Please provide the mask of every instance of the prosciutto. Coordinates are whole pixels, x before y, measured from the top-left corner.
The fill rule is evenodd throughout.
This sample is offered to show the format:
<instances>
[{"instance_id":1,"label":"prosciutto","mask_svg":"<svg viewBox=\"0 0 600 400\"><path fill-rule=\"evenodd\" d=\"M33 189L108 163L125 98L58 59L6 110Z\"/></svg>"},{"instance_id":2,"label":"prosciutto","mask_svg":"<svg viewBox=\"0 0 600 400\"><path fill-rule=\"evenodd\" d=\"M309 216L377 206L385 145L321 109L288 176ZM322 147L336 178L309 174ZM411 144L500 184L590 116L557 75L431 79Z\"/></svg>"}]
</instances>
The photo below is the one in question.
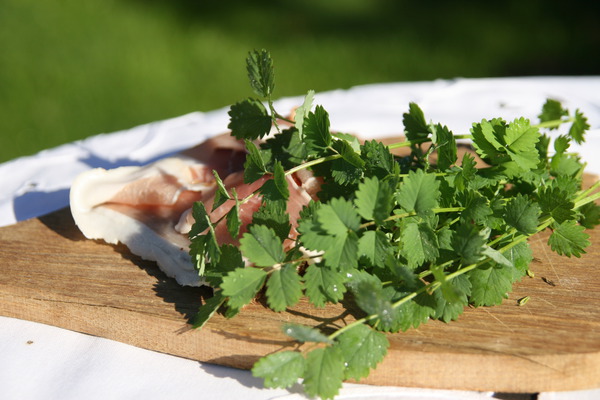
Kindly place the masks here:
<instances>
[{"instance_id":1,"label":"prosciutto","mask_svg":"<svg viewBox=\"0 0 600 400\"><path fill-rule=\"evenodd\" d=\"M156 262L165 274L185 286L198 286L204 284L190 260L188 233L194 221L191 212L194 202L202 201L208 211L212 210L216 189L216 183L212 170L217 171L227 189L235 188L238 196L242 198L255 191L269 178L265 176L252 184L243 183L243 165L246 153L244 145L229 135L222 135L211 139L191 149L144 166L126 166L108 170L97 168L83 173L74 180L70 194L70 207L75 222L86 238L101 240L111 244L124 243L134 255ZM303 206L315 197L320 185L318 180L306 170L287 177L290 194L287 210L292 228L290 235L291 241L297 235L295 223ZM215 229L219 243L237 244L262 202L261 196L254 196L240 207L241 228L239 237L231 238L224 223L218 223ZM216 222L229 211L235 202L230 199L210 213L211 221Z\"/></svg>"}]
</instances>

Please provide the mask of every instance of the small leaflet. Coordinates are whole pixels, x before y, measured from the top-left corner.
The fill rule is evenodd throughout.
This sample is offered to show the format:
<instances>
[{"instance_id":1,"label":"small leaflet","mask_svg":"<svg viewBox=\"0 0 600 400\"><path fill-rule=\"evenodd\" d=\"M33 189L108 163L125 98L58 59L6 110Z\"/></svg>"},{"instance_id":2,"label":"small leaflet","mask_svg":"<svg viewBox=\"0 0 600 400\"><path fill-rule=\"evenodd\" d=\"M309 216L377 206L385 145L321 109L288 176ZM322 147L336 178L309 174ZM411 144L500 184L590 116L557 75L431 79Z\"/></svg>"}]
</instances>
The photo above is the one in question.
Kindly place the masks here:
<instances>
[{"instance_id":1,"label":"small leaflet","mask_svg":"<svg viewBox=\"0 0 600 400\"><path fill-rule=\"evenodd\" d=\"M562 104L558 101L554 99L547 99L542 108L542 110L538 117L541 123L545 122L559 120L568 115L568 111L562 107ZM557 126L554 126L548 129L557 129Z\"/></svg>"},{"instance_id":2,"label":"small leaflet","mask_svg":"<svg viewBox=\"0 0 600 400\"><path fill-rule=\"evenodd\" d=\"M307 269L303 278L307 297L312 304L317 307L322 308L329 302L336 303L343 299L346 291L345 285L347 278L347 273L328 268L320 264L311 264Z\"/></svg>"},{"instance_id":3,"label":"small leaflet","mask_svg":"<svg viewBox=\"0 0 600 400\"><path fill-rule=\"evenodd\" d=\"M310 154L319 155L332 144L332 136L329 130L330 124L328 114L322 106L317 105L314 112L310 112L304 120L304 125L303 129L304 139L307 145Z\"/></svg>"},{"instance_id":4,"label":"small leaflet","mask_svg":"<svg viewBox=\"0 0 600 400\"><path fill-rule=\"evenodd\" d=\"M244 234L240 241L240 248L243 254L254 264L260 267L269 267L281 263L284 259L285 255L283 249L281 240L272 229L264 225L253 225L249 227L249 231Z\"/></svg>"},{"instance_id":5,"label":"small leaflet","mask_svg":"<svg viewBox=\"0 0 600 400\"><path fill-rule=\"evenodd\" d=\"M585 140L584 133L591 128L587 121L587 117L582 114L580 110L575 111L574 121L569 131L569 136L578 144L582 144Z\"/></svg>"},{"instance_id":6,"label":"small leaflet","mask_svg":"<svg viewBox=\"0 0 600 400\"><path fill-rule=\"evenodd\" d=\"M447 127L440 124L431 126L432 133L432 141L436 146L436 150L438 155L437 166L442 171L449 169L457 160L457 148L456 141L452 132Z\"/></svg>"},{"instance_id":7,"label":"small leaflet","mask_svg":"<svg viewBox=\"0 0 600 400\"><path fill-rule=\"evenodd\" d=\"M263 97L270 97L274 88L274 80L273 63L268 51L263 49L259 51L255 50L249 53L246 60L248 77L252 88L257 95Z\"/></svg>"},{"instance_id":8,"label":"small leaflet","mask_svg":"<svg viewBox=\"0 0 600 400\"><path fill-rule=\"evenodd\" d=\"M335 346L327 346L329 347L315 349L309 352L306 359L306 366L303 384L306 392L310 396L315 396L317 395L323 399L332 399L338 394L343 382L344 374L344 358L340 350Z\"/></svg>"},{"instance_id":9,"label":"small leaflet","mask_svg":"<svg viewBox=\"0 0 600 400\"><path fill-rule=\"evenodd\" d=\"M430 134L429 127L425 119L424 114L421 108L415 103L411 102L409 105L409 111L403 114L403 122L405 129L406 137L410 140L417 140L426 138Z\"/></svg>"},{"instance_id":10,"label":"small leaflet","mask_svg":"<svg viewBox=\"0 0 600 400\"><path fill-rule=\"evenodd\" d=\"M297 273L295 265L291 264L286 264L281 268L273 272L270 276L267 282L267 288L266 293L268 305L273 311L280 312L295 305L302 296L302 285L301 278Z\"/></svg>"},{"instance_id":11,"label":"small leaflet","mask_svg":"<svg viewBox=\"0 0 600 400\"><path fill-rule=\"evenodd\" d=\"M390 215L391 210L394 204L393 194L391 186L386 182L382 182L375 176L371 178L366 178L359 184L357 194L354 202L360 215L367 220L373 220L378 224L382 224Z\"/></svg>"},{"instance_id":12,"label":"small leaflet","mask_svg":"<svg viewBox=\"0 0 600 400\"><path fill-rule=\"evenodd\" d=\"M216 190L213 204L212 211L216 209L229 199L231 199L231 197L227 191L217 171L213 169L213 173L217 186L217 190Z\"/></svg>"},{"instance_id":13,"label":"small leaflet","mask_svg":"<svg viewBox=\"0 0 600 400\"><path fill-rule=\"evenodd\" d=\"M523 195L519 194L507 203L504 216L506 223L514 228L521 233L528 235L536 233L539 220L540 208L538 205L532 202Z\"/></svg>"},{"instance_id":14,"label":"small leaflet","mask_svg":"<svg viewBox=\"0 0 600 400\"><path fill-rule=\"evenodd\" d=\"M491 306L500 304L507 297L507 293L511 291L513 280L513 274L510 268L503 267L498 265L486 264L469 272L468 276L472 286L470 301L476 306Z\"/></svg>"},{"instance_id":15,"label":"small leaflet","mask_svg":"<svg viewBox=\"0 0 600 400\"><path fill-rule=\"evenodd\" d=\"M585 249L590 245L589 236L585 231L584 227L578 224L573 219L554 226L553 231L548 240L548 243L553 251L560 255L564 255L568 257L574 256L579 258L581 255L586 253Z\"/></svg>"},{"instance_id":16,"label":"small leaflet","mask_svg":"<svg viewBox=\"0 0 600 400\"><path fill-rule=\"evenodd\" d=\"M229 112L230 120L228 127L236 138L254 140L265 136L271 131L272 120L263 104L259 100L253 99L246 99L231 106Z\"/></svg>"},{"instance_id":17,"label":"small leaflet","mask_svg":"<svg viewBox=\"0 0 600 400\"><path fill-rule=\"evenodd\" d=\"M374 331L365 325L358 325L348 330L338 337L336 346L340 348L346 364L345 373L345 379L353 379L358 380L369 375L370 370L375 368L384 358L390 345L390 343L384 333Z\"/></svg>"},{"instance_id":18,"label":"small leaflet","mask_svg":"<svg viewBox=\"0 0 600 400\"><path fill-rule=\"evenodd\" d=\"M221 285L222 293L228 298L227 305L235 309L239 309L252 301L265 282L267 275L264 270L257 268L238 268L225 276Z\"/></svg>"},{"instance_id":19,"label":"small leaflet","mask_svg":"<svg viewBox=\"0 0 600 400\"><path fill-rule=\"evenodd\" d=\"M244 166L244 183L251 183L261 178L264 174L268 172L266 168L266 164L260 151L252 141L246 139L245 146L248 152Z\"/></svg>"},{"instance_id":20,"label":"small leaflet","mask_svg":"<svg viewBox=\"0 0 600 400\"><path fill-rule=\"evenodd\" d=\"M431 213L434 208L438 206L438 199L440 195L439 188L439 184L434 174L427 174L420 169L415 172L411 171L404 181L396 195L398 204L405 210L409 212L414 211L418 214L426 214Z\"/></svg>"},{"instance_id":21,"label":"small leaflet","mask_svg":"<svg viewBox=\"0 0 600 400\"><path fill-rule=\"evenodd\" d=\"M289 323L285 323L282 328L284 333L299 342L304 343L309 342L320 343L324 343L331 344L332 340L327 336L317 329L304 325Z\"/></svg>"},{"instance_id":22,"label":"small leaflet","mask_svg":"<svg viewBox=\"0 0 600 400\"><path fill-rule=\"evenodd\" d=\"M298 131L301 139L303 137L304 119L308 116L312 108L314 97L315 91L310 89L305 97L303 104L296 109L295 114L295 126Z\"/></svg>"},{"instance_id":23,"label":"small leaflet","mask_svg":"<svg viewBox=\"0 0 600 400\"><path fill-rule=\"evenodd\" d=\"M219 290L212 297L206 300L205 304L200 307L198 313L194 317L192 321L192 325L194 329L200 329L214 314L225 301L226 299Z\"/></svg>"},{"instance_id":24,"label":"small leaflet","mask_svg":"<svg viewBox=\"0 0 600 400\"><path fill-rule=\"evenodd\" d=\"M266 356L260 359L252 368L252 375L264 379L265 388L287 388L297 383L304 373L305 369L305 359L301 353L294 351L280 351Z\"/></svg>"}]
</instances>

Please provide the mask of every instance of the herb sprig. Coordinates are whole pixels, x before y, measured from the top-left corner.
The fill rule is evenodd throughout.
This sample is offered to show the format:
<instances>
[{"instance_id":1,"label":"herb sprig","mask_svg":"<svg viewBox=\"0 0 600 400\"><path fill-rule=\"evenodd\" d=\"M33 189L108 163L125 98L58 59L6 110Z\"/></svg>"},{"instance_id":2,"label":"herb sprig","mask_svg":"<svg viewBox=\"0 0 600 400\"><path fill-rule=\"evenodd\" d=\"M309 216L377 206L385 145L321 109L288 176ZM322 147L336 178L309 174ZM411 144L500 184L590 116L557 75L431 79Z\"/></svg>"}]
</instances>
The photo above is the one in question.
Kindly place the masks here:
<instances>
[{"instance_id":1,"label":"herb sprig","mask_svg":"<svg viewBox=\"0 0 600 400\"><path fill-rule=\"evenodd\" d=\"M581 189L584 166L577 154L568 151L572 142L582 143L589 125L580 110L571 113L555 100L548 100L542 108L537 125L522 117L509 122L499 118L474 123L468 135L455 135L444 125L428 122L418 104L411 103L403 117L405 141L389 145L373 140L360 143L354 136L330 131L329 115L321 105L313 106L314 91L310 91L291 119L276 113L272 98L274 86L273 63L267 50L252 51L246 60L251 86L260 99L250 98L231 106L229 127L236 138L245 140L248 152L243 179L248 184L270 177L256 191L243 199L225 188L217 174L218 189L215 207L230 199L236 203L223 218L231 237L238 238L241 224L239 207L255 195L262 196L261 205L245 233L239 239L239 247L218 243L215 226L222 221L212 221L202 203L194 204L195 225L190 233L191 255L200 274L214 287L214 295L200 308L193 325L199 329L218 311L231 318L263 291L269 307L277 313L295 305L304 295L316 308L346 300L361 310L355 322L322 330L288 323L282 330L297 342L315 344L303 350L285 350L261 358L251 370L255 376L264 378L266 387L288 387L301 380L308 395L334 398L345 379L363 379L385 357L389 343L385 332L401 332L435 318L447 322L457 319L467 306L490 306L500 304L515 283L526 274L533 255L527 240L530 236L550 228L549 247L559 255L580 257L590 243L586 230L600 223L598 183L588 190ZM296 237L290 236L291 222L285 210L289 195L286 176L304 169L309 170L322 181L318 201L313 201L301 211ZM456 139L470 138L475 152L458 156ZM553 141L546 132L566 124L570 128ZM409 154L397 157L391 150L401 147L409 148ZM258 146L254 141L268 136L274 126L276 132Z\"/></svg>"}]
</instances>

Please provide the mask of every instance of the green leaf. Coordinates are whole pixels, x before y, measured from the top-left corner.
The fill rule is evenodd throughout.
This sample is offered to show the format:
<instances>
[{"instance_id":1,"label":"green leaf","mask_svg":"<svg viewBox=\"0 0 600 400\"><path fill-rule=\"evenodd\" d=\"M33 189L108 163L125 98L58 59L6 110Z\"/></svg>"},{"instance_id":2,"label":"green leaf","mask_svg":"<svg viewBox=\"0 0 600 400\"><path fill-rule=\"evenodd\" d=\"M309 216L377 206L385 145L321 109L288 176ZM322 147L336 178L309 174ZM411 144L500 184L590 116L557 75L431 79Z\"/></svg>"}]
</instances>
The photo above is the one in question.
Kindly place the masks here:
<instances>
[{"instance_id":1,"label":"green leaf","mask_svg":"<svg viewBox=\"0 0 600 400\"><path fill-rule=\"evenodd\" d=\"M434 318L439 319L447 323L458 318L463 313L464 308L468 306L468 297L471 292L471 283L466 275L460 275L451 280L447 280L438 291L433 292L437 303ZM451 290L453 301L448 300L444 293Z\"/></svg>"},{"instance_id":2,"label":"green leaf","mask_svg":"<svg viewBox=\"0 0 600 400\"><path fill-rule=\"evenodd\" d=\"M384 358L390 345L384 333L377 332L365 325L361 324L350 329L341 334L337 339L338 343L336 345L342 352L346 364L345 375L345 379L351 379L358 380L369 375L370 370L375 368Z\"/></svg>"},{"instance_id":3,"label":"green leaf","mask_svg":"<svg viewBox=\"0 0 600 400\"><path fill-rule=\"evenodd\" d=\"M277 312L283 311L288 307L294 306L302 296L302 284L301 279L296 270L296 267L292 264L286 264L280 269L273 272L267 282L267 290L266 291L267 301L271 309Z\"/></svg>"},{"instance_id":4,"label":"green leaf","mask_svg":"<svg viewBox=\"0 0 600 400\"><path fill-rule=\"evenodd\" d=\"M578 224L573 220L569 220L553 226L553 231L548 240L548 243L553 251L560 255L580 257L581 255L586 253L584 249L590 245L589 236L585 231L584 227Z\"/></svg>"},{"instance_id":5,"label":"green leaf","mask_svg":"<svg viewBox=\"0 0 600 400\"><path fill-rule=\"evenodd\" d=\"M232 194L235 200L234 204L226 216L226 226L229 233L233 239L237 239L238 237L242 222L239 215L240 211L240 203L236 193L235 188L232 188Z\"/></svg>"},{"instance_id":6,"label":"green leaf","mask_svg":"<svg viewBox=\"0 0 600 400\"><path fill-rule=\"evenodd\" d=\"M343 299L346 289L344 285L346 281L346 273L335 270L319 264L312 264L307 268L304 279L306 294L312 304L318 307L324 307L327 302L336 303Z\"/></svg>"},{"instance_id":7,"label":"green leaf","mask_svg":"<svg viewBox=\"0 0 600 400\"><path fill-rule=\"evenodd\" d=\"M303 136L304 119L310 114L312 107L315 91L310 89L304 99L303 104L296 109L295 114L295 126L299 133L301 138Z\"/></svg>"},{"instance_id":8,"label":"green leaf","mask_svg":"<svg viewBox=\"0 0 600 400\"><path fill-rule=\"evenodd\" d=\"M502 252L502 253L510 262L513 266L513 271L515 275L513 277L513 282L518 280L525 275L529 266L533 259L533 253L527 241L516 244L509 249Z\"/></svg>"},{"instance_id":9,"label":"green leaf","mask_svg":"<svg viewBox=\"0 0 600 400\"><path fill-rule=\"evenodd\" d=\"M383 297L382 286L381 280L375 275L370 274L365 271L360 271L357 273L353 274L349 286L352 291L354 298L354 300L360 309L364 311L368 315L380 314L382 309L386 307L385 301L387 304L387 308L391 308L391 303Z\"/></svg>"},{"instance_id":10,"label":"green leaf","mask_svg":"<svg viewBox=\"0 0 600 400\"><path fill-rule=\"evenodd\" d=\"M319 105L315 107L315 112L309 112L308 116L304 119L303 138L308 146L309 150L315 153L320 153L331 145L332 141L332 137L329 130L330 124L328 114L322 106Z\"/></svg>"},{"instance_id":11,"label":"green leaf","mask_svg":"<svg viewBox=\"0 0 600 400\"><path fill-rule=\"evenodd\" d=\"M315 212L312 215L301 218L298 225L297 229L300 234L299 240L300 240L303 246L310 250L323 251L330 248L335 240L335 237L327 233L319 221L316 210L321 208L322 203L313 203L308 206Z\"/></svg>"},{"instance_id":12,"label":"green leaf","mask_svg":"<svg viewBox=\"0 0 600 400\"><path fill-rule=\"evenodd\" d=\"M365 178L363 182L359 184L354 203L355 203L358 213L364 218L368 220L373 220L378 224L383 224L384 220L389 217L393 206L392 187L386 182L382 182L375 176L371 178Z\"/></svg>"},{"instance_id":13,"label":"green leaf","mask_svg":"<svg viewBox=\"0 0 600 400\"><path fill-rule=\"evenodd\" d=\"M335 141L342 141L349 145L350 147L355 153L360 154L361 152L361 145L359 139L355 135L347 133L339 132L332 132L332 136L337 139L339 139ZM362 160L362 161L364 165L364 160Z\"/></svg>"},{"instance_id":14,"label":"green leaf","mask_svg":"<svg viewBox=\"0 0 600 400\"><path fill-rule=\"evenodd\" d=\"M513 269L494 264L487 263L467 273L472 286L470 299L474 306L490 306L500 304L503 299L507 298L507 293L511 291L513 280Z\"/></svg>"},{"instance_id":15,"label":"green leaf","mask_svg":"<svg viewBox=\"0 0 600 400\"><path fill-rule=\"evenodd\" d=\"M458 301L460 293L458 291L454 286L450 284L451 280L449 280L444 272L444 267L441 265L433 265L428 269L432 272L436 282L440 284L438 291L442 293L442 296L446 302L450 303Z\"/></svg>"},{"instance_id":16,"label":"green leaf","mask_svg":"<svg viewBox=\"0 0 600 400\"><path fill-rule=\"evenodd\" d=\"M322 204L316 212L319 222L325 231L334 236L345 237L349 231L354 231L358 230L360 223L360 218L353 205L350 201L340 198L334 198L327 204Z\"/></svg>"},{"instance_id":17,"label":"green leaf","mask_svg":"<svg viewBox=\"0 0 600 400\"><path fill-rule=\"evenodd\" d=\"M272 60L268 51L263 49L259 51L255 50L249 53L246 60L248 77L250 81L250 84L256 94L263 97L270 97L274 88L274 76Z\"/></svg>"},{"instance_id":18,"label":"green leaf","mask_svg":"<svg viewBox=\"0 0 600 400\"><path fill-rule=\"evenodd\" d=\"M365 161L364 174L369 177L376 176L381 179L393 173L398 166L392 154L387 146L380 142L375 140L365 141L361 148L361 158Z\"/></svg>"},{"instance_id":19,"label":"green leaf","mask_svg":"<svg viewBox=\"0 0 600 400\"><path fill-rule=\"evenodd\" d=\"M225 202L231 198L226 189L217 171L213 169L213 175L214 175L217 187L216 188L214 199L212 210L213 211Z\"/></svg>"},{"instance_id":20,"label":"green leaf","mask_svg":"<svg viewBox=\"0 0 600 400\"><path fill-rule=\"evenodd\" d=\"M438 169L443 171L446 170L457 161L457 148L456 141L453 134L447 127L440 124L432 125L432 141L436 146L436 150L438 155L437 164Z\"/></svg>"},{"instance_id":21,"label":"green leaf","mask_svg":"<svg viewBox=\"0 0 600 400\"><path fill-rule=\"evenodd\" d=\"M574 122L569 130L568 134L576 143L581 144L585 141L584 135L587 130L589 130L590 126L587 121L587 119L578 109L575 111Z\"/></svg>"},{"instance_id":22,"label":"green leaf","mask_svg":"<svg viewBox=\"0 0 600 400\"><path fill-rule=\"evenodd\" d=\"M505 128L505 122L499 119L495 119L490 121L484 120L472 126L471 131L474 146L477 152L483 159L488 161L493 164L497 164L499 159L501 160L505 151L503 148L503 143L497 138L504 135Z\"/></svg>"},{"instance_id":23,"label":"green leaf","mask_svg":"<svg viewBox=\"0 0 600 400\"><path fill-rule=\"evenodd\" d=\"M208 283L213 287L220 287L224 276L238 268L244 268L245 266L241 253L236 246L229 244L225 244L220 247L220 256L217 262L210 262L207 267L204 275Z\"/></svg>"},{"instance_id":24,"label":"green leaf","mask_svg":"<svg viewBox=\"0 0 600 400\"><path fill-rule=\"evenodd\" d=\"M305 378L303 383L306 393L310 396L317 396L323 399L333 399L338 393L343 381L344 367L344 360L343 356L338 348L333 345L328 347L315 349L309 352L306 359Z\"/></svg>"},{"instance_id":25,"label":"green leaf","mask_svg":"<svg viewBox=\"0 0 600 400\"><path fill-rule=\"evenodd\" d=\"M260 151L252 141L246 140L245 142L245 146L248 152L244 165L244 183L250 183L254 182L259 179L268 172L266 168L266 160L263 158L266 154Z\"/></svg>"},{"instance_id":26,"label":"green leaf","mask_svg":"<svg viewBox=\"0 0 600 400\"><path fill-rule=\"evenodd\" d=\"M257 99L248 98L231 106L229 112L230 120L228 127L231 131L232 135L239 139L248 139L253 140L264 137L271 131L272 120L263 104Z\"/></svg>"},{"instance_id":27,"label":"green leaf","mask_svg":"<svg viewBox=\"0 0 600 400\"><path fill-rule=\"evenodd\" d=\"M355 274L350 285L356 305L369 316L376 316L376 318L371 318L368 322L377 329L383 331L397 331L397 312L393 307L390 299L385 296L382 288L382 284L378 277L365 272L360 274Z\"/></svg>"},{"instance_id":28,"label":"green leaf","mask_svg":"<svg viewBox=\"0 0 600 400\"><path fill-rule=\"evenodd\" d=\"M275 186L281 195L282 199L287 200L290 194L289 192L288 183L285 173L284 169L279 161L277 161L274 166L274 175L273 179L275 184Z\"/></svg>"},{"instance_id":29,"label":"green leaf","mask_svg":"<svg viewBox=\"0 0 600 400\"><path fill-rule=\"evenodd\" d=\"M536 145L540 138L540 134L537 128L530 125L529 120L523 118L515 120L507 126L504 140L506 145L507 151L511 159L521 167L525 171L531 170L536 168L539 162L539 156Z\"/></svg>"},{"instance_id":30,"label":"green leaf","mask_svg":"<svg viewBox=\"0 0 600 400\"><path fill-rule=\"evenodd\" d=\"M454 184L456 188L460 191L464 191L468 187L475 176L477 171L475 157L467 152L463 156L460 169L458 171L455 177Z\"/></svg>"},{"instance_id":31,"label":"green leaf","mask_svg":"<svg viewBox=\"0 0 600 400\"><path fill-rule=\"evenodd\" d=\"M208 321L221 306L225 302L226 298L222 295L220 291L216 291L212 297L206 300L204 304L200 307L197 313L194 317L192 321L192 325L194 329L198 329L204 326Z\"/></svg>"},{"instance_id":32,"label":"green leaf","mask_svg":"<svg viewBox=\"0 0 600 400\"><path fill-rule=\"evenodd\" d=\"M404 180L396 196L398 202L403 209L409 212L414 211L420 215L432 213L432 209L437 207L440 194L439 187L439 183L434 174L427 174L420 169L415 172L412 170Z\"/></svg>"},{"instance_id":33,"label":"green leaf","mask_svg":"<svg viewBox=\"0 0 600 400\"><path fill-rule=\"evenodd\" d=\"M358 239L358 251L360 256L366 257L370 265L373 266L384 267L386 258L390 252L390 244L386 234L382 231L379 230L375 231L367 231Z\"/></svg>"},{"instance_id":34,"label":"green leaf","mask_svg":"<svg viewBox=\"0 0 600 400\"><path fill-rule=\"evenodd\" d=\"M326 264L332 268L339 269L343 271L347 271L357 267L358 261L358 238L356 232L348 232L347 234L334 237L331 247L327 249L323 257Z\"/></svg>"},{"instance_id":35,"label":"green leaf","mask_svg":"<svg viewBox=\"0 0 600 400\"><path fill-rule=\"evenodd\" d=\"M341 155L342 159L351 165L358 168L363 168L365 164L364 160L360 156L346 140L340 140L336 140L332 143L332 147L337 153Z\"/></svg>"},{"instance_id":36,"label":"green leaf","mask_svg":"<svg viewBox=\"0 0 600 400\"><path fill-rule=\"evenodd\" d=\"M194 202L192 206L192 215L195 221L188 235L189 238L192 239L206 231L209 227L210 221L208 214L204 205L202 202Z\"/></svg>"},{"instance_id":37,"label":"green leaf","mask_svg":"<svg viewBox=\"0 0 600 400\"><path fill-rule=\"evenodd\" d=\"M509 259L504 256L502 252L491 247L485 246L482 252L483 256L487 257L497 264L501 266L512 268L514 267L513 263Z\"/></svg>"},{"instance_id":38,"label":"green leaf","mask_svg":"<svg viewBox=\"0 0 600 400\"><path fill-rule=\"evenodd\" d=\"M459 203L465 208L461 213L460 217L462 222L474 222L481 225L484 225L493 212L485 197L477 191L471 190L466 190L458 196Z\"/></svg>"},{"instance_id":39,"label":"green leaf","mask_svg":"<svg viewBox=\"0 0 600 400\"><path fill-rule=\"evenodd\" d=\"M550 165L550 173L554 176L564 176L573 177L578 174L583 167L579 160L577 156L567 154L557 153L552 157Z\"/></svg>"},{"instance_id":40,"label":"green leaf","mask_svg":"<svg viewBox=\"0 0 600 400\"><path fill-rule=\"evenodd\" d=\"M436 315L436 305L434 296L426 293L421 293L413 299L406 302L396 308L395 309L395 313L394 324L388 330L392 332L405 331L411 328L417 328L422 324L426 323L430 318Z\"/></svg>"},{"instance_id":41,"label":"green leaf","mask_svg":"<svg viewBox=\"0 0 600 400\"><path fill-rule=\"evenodd\" d=\"M251 302L261 288L262 288L267 276L266 272L262 269L248 267L250 268L239 268L227 274L223 279L221 286L223 296L228 297L228 305L236 310Z\"/></svg>"},{"instance_id":42,"label":"green leaf","mask_svg":"<svg viewBox=\"0 0 600 400\"><path fill-rule=\"evenodd\" d=\"M590 202L584 205L578 209L579 213L581 214L579 222L581 226L583 226L588 229L592 229L600 223L600 206L595 203Z\"/></svg>"},{"instance_id":43,"label":"green leaf","mask_svg":"<svg viewBox=\"0 0 600 400\"><path fill-rule=\"evenodd\" d=\"M210 223L208 232L206 235L206 242L205 246L208 257L211 262L216 263L219 261L221 254L220 247L216 237L214 226Z\"/></svg>"},{"instance_id":44,"label":"green leaf","mask_svg":"<svg viewBox=\"0 0 600 400\"><path fill-rule=\"evenodd\" d=\"M569 149L571 140L568 136L560 135L555 139L554 144L554 146L555 152L561 154L565 152L565 151Z\"/></svg>"},{"instance_id":45,"label":"green leaf","mask_svg":"<svg viewBox=\"0 0 600 400\"><path fill-rule=\"evenodd\" d=\"M414 268L421 265L427 261L432 261L439 256L439 246L436 234L430 226L425 223L409 222L404 227L401 238L403 243L401 253L408 261L409 267Z\"/></svg>"},{"instance_id":46,"label":"green leaf","mask_svg":"<svg viewBox=\"0 0 600 400\"><path fill-rule=\"evenodd\" d=\"M559 120L563 117L568 115L568 110L564 109L559 101L552 99L547 99L544 105L543 105L541 114L537 117L540 119L540 122L545 122ZM553 127L549 129L555 129L558 127Z\"/></svg>"},{"instance_id":47,"label":"green leaf","mask_svg":"<svg viewBox=\"0 0 600 400\"><path fill-rule=\"evenodd\" d=\"M574 219L575 213L573 209L575 204L571 200L569 194L557 188L547 188L544 190L540 191L539 198L539 204L542 212L551 216L558 224L570 219Z\"/></svg>"},{"instance_id":48,"label":"green leaf","mask_svg":"<svg viewBox=\"0 0 600 400\"><path fill-rule=\"evenodd\" d=\"M249 231L244 234L240 241L240 248L243 254L254 264L261 267L269 267L282 262L285 256L281 241L274 231L274 230L264 225L253 225L249 227Z\"/></svg>"},{"instance_id":49,"label":"green leaf","mask_svg":"<svg viewBox=\"0 0 600 400\"><path fill-rule=\"evenodd\" d=\"M287 388L297 383L299 379L303 376L305 368L305 359L300 352L293 351L283 351L270 354L260 359L253 367L251 372L254 377L263 378L265 387L270 388Z\"/></svg>"},{"instance_id":50,"label":"green leaf","mask_svg":"<svg viewBox=\"0 0 600 400\"><path fill-rule=\"evenodd\" d=\"M429 127L425 119L424 114L420 107L415 103L411 102L409 105L409 109L408 113L403 113L403 122L405 129L406 136L408 140L417 140L425 138L430 134Z\"/></svg>"},{"instance_id":51,"label":"green leaf","mask_svg":"<svg viewBox=\"0 0 600 400\"><path fill-rule=\"evenodd\" d=\"M332 343L332 340L327 336L317 329L308 326L291 323L283 324L283 332L287 335L291 337L295 340L302 343L310 342L317 343Z\"/></svg>"},{"instance_id":52,"label":"green leaf","mask_svg":"<svg viewBox=\"0 0 600 400\"><path fill-rule=\"evenodd\" d=\"M282 242L288 237L291 227L289 215L286 209L286 204L282 204L282 202L277 202L265 201L260 207L252 216L252 225L265 225L270 227L276 234Z\"/></svg>"},{"instance_id":53,"label":"green leaf","mask_svg":"<svg viewBox=\"0 0 600 400\"><path fill-rule=\"evenodd\" d=\"M284 131L268 138L265 142L261 144L261 153L271 153L268 157L264 156L263 158L267 158L274 161L279 161L285 169L289 169L302 163L307 157L306 145L301 139L300 133L294 128L283 130ZM268 162L264 164L269 164Z\"/></svg>"},{"instance_id":54,"label":"green leaf","mask_svg":"<svg viewBox=\"0 0 600 400\"><path fill-rule=\"evenodd\" d=\"M363 174L362 168L357 167L349 163L342 158L334 159L330 164L330 173L335 182L340 185L346 186L355 184L362 178ZM339 196L339 193L336 194Z\"/></svg>"},{"instance_id":55,"label":"green leaf","mask_svg":"<svg viewBox=\"0 0 600 400\"><path fill-rule=\"evenodd\" d=\"M203 235L199 235L191 239L190 246L189 254L194 267L198 273L199 276L205 276L206 258L206 244L209 236Z\"/></svg>"},{"instance_id":56,"label":"green leaf","mask_svg":"<svg viewBox=\"0 0 600 400\"><path fill-rule=\"evenodd\" d=\"M474 225L463 223L456 228L452 237L451 246L453 250L461 259L463 265L469 265L477 262L480 258L485 245L486 240L477 229Z\"/></svg>"},{"instance_id":57,"label":"green leaf","mask_svg":"<svg viewBox=\"0 0 600 400\"><path fill-rule=\"evenodd\" d=\"M514 228L521 233L527 235L535 233L537 231L540 209L538 205L519 193L507 203L505 210L505 219L506 223Z\"/></svg>"}]
</instances>

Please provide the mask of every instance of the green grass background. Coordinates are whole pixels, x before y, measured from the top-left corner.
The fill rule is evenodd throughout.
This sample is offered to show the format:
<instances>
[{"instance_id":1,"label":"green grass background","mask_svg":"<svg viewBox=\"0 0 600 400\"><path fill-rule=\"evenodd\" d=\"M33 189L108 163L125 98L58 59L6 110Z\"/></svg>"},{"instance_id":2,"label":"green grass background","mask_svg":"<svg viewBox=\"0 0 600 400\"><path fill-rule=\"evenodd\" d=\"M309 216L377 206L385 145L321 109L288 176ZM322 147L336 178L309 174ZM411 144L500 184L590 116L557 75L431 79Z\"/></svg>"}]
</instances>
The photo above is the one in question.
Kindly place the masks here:
<instances>
[{"instance_id":1,"label":"green grass background","mask_svg":"<svg viewBox=\"0 0 600 400\"><path fill-rule=\"evenodd\" d=\"M600 71L600 1L511 0L506 2L411 0L274 0L268 1L114 0L0 0L0 162L99 133L113 131L198 110L207 111L233 103L251 94L246 78L244 60L248 50L266 47L274 57L276 72L276 97L304 94L309 88L320 91L377 82L410 81L460 77L547 75L597 75Z\"/></svg>"}]
</instances>

